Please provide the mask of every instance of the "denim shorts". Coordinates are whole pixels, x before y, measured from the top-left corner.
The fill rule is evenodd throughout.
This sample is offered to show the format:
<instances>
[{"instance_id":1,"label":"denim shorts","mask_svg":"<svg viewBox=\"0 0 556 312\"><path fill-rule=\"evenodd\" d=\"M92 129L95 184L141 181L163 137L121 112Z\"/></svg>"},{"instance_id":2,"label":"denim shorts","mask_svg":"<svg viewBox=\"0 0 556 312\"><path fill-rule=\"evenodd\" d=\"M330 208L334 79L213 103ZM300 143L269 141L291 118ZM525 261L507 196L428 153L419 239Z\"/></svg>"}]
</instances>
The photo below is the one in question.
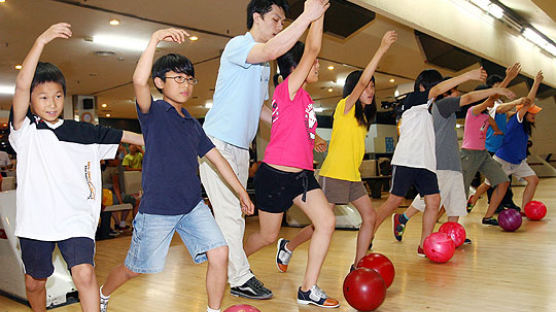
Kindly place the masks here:
<instances>
[{"instance_id":1,"label":"denim shorts","mask_svg":"<svg viewBox=\"0 0 556 312\"><path fill-rule=\"evenodd\" d=\"M130 270L137 273L158 273L164 269L166 258L173 235L177 231L195 263L201 263L207 260L206 252L215 248L227 245L225 240L209 208L204 202L200 201L198 205L187 214L173 215L166 215L148 214L139 212L133 222L133 233L130 247L124 265Z\"/></svg>"},{"instance_id":2,"label":"denim shorts","mask_svg":"<svg viewBox=\"0 0 556 312\"><path fill-rule=\"evenodd\" d=\"M58 241L43 241L19 237L22 254L22 258L25 268L25 273L36 279L48 278L54 271L54 267L52 263L52 254L57 243L62 256L67 264L68 270L77 265L84 264L89 264L94 266L95 242L91 238L85 237L76 237Z\"/></svg>"}]
</instances>

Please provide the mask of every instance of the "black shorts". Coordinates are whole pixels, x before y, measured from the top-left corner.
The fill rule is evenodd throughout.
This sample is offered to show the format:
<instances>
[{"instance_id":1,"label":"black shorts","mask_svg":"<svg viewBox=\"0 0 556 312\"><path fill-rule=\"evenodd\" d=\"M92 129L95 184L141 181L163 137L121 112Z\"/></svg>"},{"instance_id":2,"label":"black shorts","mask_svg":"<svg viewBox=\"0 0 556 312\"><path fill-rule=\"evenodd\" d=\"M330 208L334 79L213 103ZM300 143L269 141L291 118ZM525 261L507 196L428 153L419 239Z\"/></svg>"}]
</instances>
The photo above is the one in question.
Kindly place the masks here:
<instances>
[{"instance_id":1,"label":"black shorts","mask_svg":"<svg viewBox=\"0 0 556 312\"><path fill-rule=\"evenodd\" d=\"M314 176L314 172L309 170L305 170L295 173L287 172L276 169L262 162L254 177L256 204L257 209L267 212L274 213L281 213L285 212L292 206L294 198L301 195L304 201L307 192L320 187Z\"/></svg>"},{"instance_id":2,"label":"black shorts","mask_svg":"<svg viewBox=\"0 0 556 312\"><path fill-rule=\"evenodd\" d=\"M393 166L392 179L392 184L390 193L401 197L405 196L412 185L414 185L421 196L431 195L439 193L439 189L437 177L435 173L426 169L400 166Z\"/></svg>"},{"instance_id":3,"label":"black shorts","mask_svg":"<svg viewBox=\"0 0 556 312\"><path fill-rule=\"evenodd\" d=\"M69 270L74 266L81 264L90 264L94 266L95 243L92 239L85 237L76 237L60 241L43 241L25 238L19 238L22 254L22 258L25 268L25 273L36 279L43 279L48 277L53 274L54 268L52 261L52 253L57 243L63 257L67 264Z\"/></svg>"}]
</instances>

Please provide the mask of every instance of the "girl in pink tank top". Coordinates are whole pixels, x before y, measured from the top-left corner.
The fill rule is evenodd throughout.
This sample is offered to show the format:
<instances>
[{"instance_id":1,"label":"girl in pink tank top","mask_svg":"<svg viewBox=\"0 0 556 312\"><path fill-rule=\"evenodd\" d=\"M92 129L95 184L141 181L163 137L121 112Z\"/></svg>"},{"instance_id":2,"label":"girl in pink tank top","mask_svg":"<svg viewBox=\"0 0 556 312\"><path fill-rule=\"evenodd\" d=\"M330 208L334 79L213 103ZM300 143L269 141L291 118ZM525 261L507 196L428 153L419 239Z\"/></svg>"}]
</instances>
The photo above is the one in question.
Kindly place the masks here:
<instances>
[{"instance_id":1,"label":"girl in pink tank top","mask_svg":"<svg viewBox=\"0 0 556 312\"><path fill-rule=\"evenodd\" d=\"M318 306L331 308L340 306L338 300L330 298L316 285L320 270L325 258L335 226L335 217L313 173L313 150L315 143L317 122L312 100L305 88L307 84L318 81L319 64L317 58L321 46L324 14L311 25L305 44L297 42L292 49L278 59L280 73L284 79L276 88L273 98L271 138L265 152L265 157L254 178L256 197L256 205L259 210L259 230L248 237L244 247L247 256L276 241L281 225L284 213L294 204L303 210L315 227L310 244L307 268L302 285L298 289L297 301L301 304L313 304ZM287 252L277 254L277 261L284 260L288 256Z\"/></svg>"}]
</instances>

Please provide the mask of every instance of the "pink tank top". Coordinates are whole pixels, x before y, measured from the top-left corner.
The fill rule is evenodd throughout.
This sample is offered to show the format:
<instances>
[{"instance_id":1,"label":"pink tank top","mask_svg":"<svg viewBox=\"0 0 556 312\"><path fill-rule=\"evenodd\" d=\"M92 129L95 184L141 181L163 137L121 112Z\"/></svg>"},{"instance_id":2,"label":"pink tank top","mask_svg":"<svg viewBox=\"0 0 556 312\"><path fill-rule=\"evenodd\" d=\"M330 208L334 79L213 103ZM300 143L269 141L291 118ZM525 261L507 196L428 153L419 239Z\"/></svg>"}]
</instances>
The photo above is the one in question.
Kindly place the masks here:
<instances>
[{"instance_id":1,"label":"pink tank top","mask_svg":"<svg viewBox=\"0 0 556 312\"><path fill-rule=\"evenodd\" d=\"M481 113L476 116L472 113L473 108L471 106L466 113L464 131L464 135L463 139L462 148L470 150L485 150L485 143L487 130L489 126L489 115Z\"/></svg>"},{"instance_id":2,"label":"pink tank top","mask_svg":"<svg viewBox=\"0 0 556 312\"><path fill-rule=\"evenodd\" d=\"M288 86L288 77L282 83L277 86L273 94L272 109L272 124L270 141L265 151L265 155L263 162L276 165L285 166L309 170L313 170L313 153L315 134L317 123L316 115L313 108L313 102L308 92L301 88L297 92L293 101L290 100Z\"/></svg>"}]
</instances>

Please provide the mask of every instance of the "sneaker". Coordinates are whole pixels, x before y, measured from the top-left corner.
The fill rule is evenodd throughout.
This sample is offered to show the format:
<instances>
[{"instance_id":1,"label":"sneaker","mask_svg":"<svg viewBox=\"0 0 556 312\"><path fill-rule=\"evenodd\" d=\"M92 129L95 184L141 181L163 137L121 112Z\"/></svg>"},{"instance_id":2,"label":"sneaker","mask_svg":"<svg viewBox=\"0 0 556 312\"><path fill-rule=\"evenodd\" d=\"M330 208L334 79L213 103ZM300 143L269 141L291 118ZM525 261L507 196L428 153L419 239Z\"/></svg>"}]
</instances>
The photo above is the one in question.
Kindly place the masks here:
<instances>
[{"instance_id":1,"label":"sneaker","mask_svg":"<svg viewBox=\"0 0 556 312\"><path fill-rule=\"evenodd\" d=\"M463 244L465 245L469 245L472 244L472 240L471 240L468 238L465 239Z\"/></svg>"},{"instance_id":2,"label":"sneaker","mask_svg":"<svg viewBox=\"0 0 556 312\"><path fill-rule=\"evenodd\" d=\"M467 212L470 213L474 207L474 204L471 204L471 200L473 195L471 195L468 200L467 203Z\"/></svg>"},{"instance_id":3,"label":"sneaker","mask_svg":"<svg viewBox=\"0 0 556 312\"><path fill-rule=\"evenodd\" d=\"M120 232L110 229L109 234L109 236L114 237L118 237L120 234Z\"/></svg>"},{"instance_id":4,"label":"sneaker","mask_svg":"<svg viewBox=\"0 0 556 312\"><path fill-rule=\"evenodd\" d=\"M503 205L499 205L495 211L496 215L497 214L504 210L505 209Z\"/></svg>"},{"instance_id":5,"label":"sneaker","mask_svg":"<svg viewBox=\"0 0 556 312\"><path fill-rule=\"evenodd\" d=\"M425 253L421 246L418 246L417 253L418 256L422 257L426 257Z\"/></svg>"},{"instance_id":6,"label":"sneaker","mask_svg":"<svg viewBox=\"0 0 556 312\"><path fill-rule=\"evenodd\" d=\"M402 241L403 235L405 228L405 224L399 221L399 219L401 215L396 213L392 216L392 220L393 232L395 237L397 241Z\"/></svg>"},{"instance_id":7,"label":"sneaker","mask_svg":"<svg viewBox=\"0 0 556 312\"><path fill-rule=\"evenodd\" d=\"M521 208L513 203L509 203L511 204L504 205L504 207L509 209L513 209L519 212L521 212Z\"/></svg>"},{"instance_id":8,"label":"sneaker","mask_svg":"<svg viewBox=\"0 0 556 312\"><path fill-rule=\"evenodd\" d=\"M273 295L272 291L264 287L262 283L254 276L242 285L237 287L231 287L231 295L251 299L257 299L259 300L270 299Z\"/></svg>"},{"instance_id":9,"label":"sneaker","mask_svg":"<svg viewBox=\"0 0 556 312\"><path fill-rule=\"evenodd\" d=\"M109 299L109 297L107 297L103 296L101 290L100 293L100 312L107 312L107 307Z\"/></svg>"},{"instance_id":10,"label":"sneaker","mask_svg":"<svg viewBox=\"0 0 556 312\"><path fill-rule=\"evenodd\" d=\"M311 289L306 292L302 292L301 287L298 290L298 296L297 300L298 304L306 305L311 304L321 307L328 308L336 308L340 306L339 301L335 299L329 298L327 297L326 293L322 290L315 284Z\"/></svg>"},{"instance_id":11,"label":"sneaker","mask_svg":"<svg viewBox=\"0 0 556 312\"><path fill-rule=\"evenodd\" d=\"M286 249L286 244L290 241L283 238L280 238L277 243L276 263L277 267L280 272L286 272L288 267L289 262L292 255L292 252Z\"/></svg>"},{"instance_id":12,"label":"sneaker","mask_svg":"<svg viewBox=\"0 0 556 312\"><path fill-rule=\"evenodd\" d=\"M482 220L482 224L487 225L495 225L495 226L499 225L497 220L495 218L491 217L489 218L483 218Z\"/></svg>"}]
</instances>

